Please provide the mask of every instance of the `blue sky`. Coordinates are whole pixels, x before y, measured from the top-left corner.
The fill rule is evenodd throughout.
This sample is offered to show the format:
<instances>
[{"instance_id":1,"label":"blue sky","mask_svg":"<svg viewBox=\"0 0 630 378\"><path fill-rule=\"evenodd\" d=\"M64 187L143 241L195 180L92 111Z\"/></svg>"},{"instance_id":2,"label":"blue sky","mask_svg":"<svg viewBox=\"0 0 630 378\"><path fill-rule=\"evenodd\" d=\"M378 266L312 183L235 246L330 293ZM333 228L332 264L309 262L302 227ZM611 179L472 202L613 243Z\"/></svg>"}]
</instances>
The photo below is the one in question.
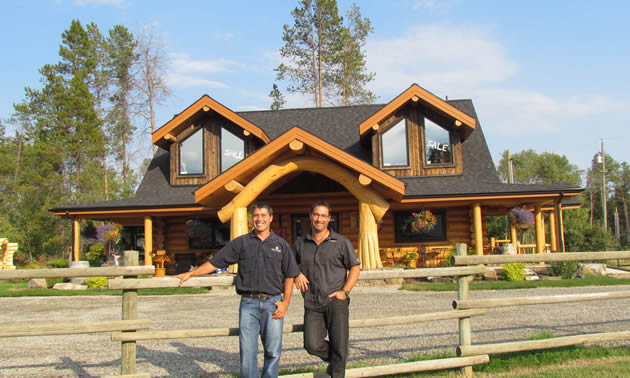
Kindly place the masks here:
<instances>
[{"instance_id":1,"label":"blue sky","mask_svg":"<svg viewBox=\"0 0 630 378\"><path fill-rule=\"evenodd\" d=\"M629 57L630 25L627 21L630 3L623 1L584 1L404 0L374 1L358 1L363 16L371 19L374 29L367 45L368 69L377 75L369 87L378 97L378 103L387 103L414 82L440 97L472 99L496 165L503 150L509 149L514 153L527 149L564 155L581 169L587 169L603 138L607 153L619 162L630 162L630 128ZM282 45L282 25L292 22L290 13L298 1L184 1L175 6L173 1L107 0L53 0L23 1L3 0L0 4L3 55L0 64L0 116L4 124L13 111L12 105L24 99L24 87L40 88L39 67L57 61L62 32L69 27L73 18L85 25L93 20L104 34L117 23L135 32L150 24L163 41L169 62L167 76L173 94L157 111L158 125L163 124L206 93L232 110L268 109L271 102L268 95L275 80L274 68L280 63L279 49ZM312 99L305 96L286 94L289 107L311 107ZM350 7L352 1L338 0L342 14ZM283 91L288 83L278 82ZM148 147L139 152L148 155Z\"/></svg>"}]
</instances>

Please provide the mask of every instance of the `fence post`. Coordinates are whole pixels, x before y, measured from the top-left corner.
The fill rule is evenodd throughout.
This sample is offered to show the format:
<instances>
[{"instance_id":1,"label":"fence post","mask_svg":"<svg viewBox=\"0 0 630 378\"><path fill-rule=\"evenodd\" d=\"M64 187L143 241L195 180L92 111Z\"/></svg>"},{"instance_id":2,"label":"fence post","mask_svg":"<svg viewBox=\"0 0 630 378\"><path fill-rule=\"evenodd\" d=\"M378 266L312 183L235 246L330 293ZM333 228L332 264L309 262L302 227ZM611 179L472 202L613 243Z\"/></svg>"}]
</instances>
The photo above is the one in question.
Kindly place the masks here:
<instances>
[{"instance_id":1,"label":"fence post","mask_svg":"<svg viewBox=\"0 0 630 378\"><path fill-rule=\"evenodd\" d=\"M136 341L123 341L121 344L121 375L131 375L136 373ZM133 320L137 319L137 289L123 289L122 298L122 320ZM124 266L137 266L139 263L139 256L138 251L129 250L131 251L124 251Z\"/></svg>"},{"instance_id":2,"label":"fence post","mask_svg":"<svg viewBox=\"0 0 630 378\"><path fill-rule=\"evenodd\" d=\"M471 318L469 317L459 319L459 342L460 346L468 346L472 344ZM469 299L469 284L472 280L474 276L460 276L458 279L458 300ZM467 256L467 245L464 243L456 243L456 250L457 256ZM465 376L472 376L473 374L472 366L468 366L460 368L460 373Z\"/></svg>"}]
</instances>

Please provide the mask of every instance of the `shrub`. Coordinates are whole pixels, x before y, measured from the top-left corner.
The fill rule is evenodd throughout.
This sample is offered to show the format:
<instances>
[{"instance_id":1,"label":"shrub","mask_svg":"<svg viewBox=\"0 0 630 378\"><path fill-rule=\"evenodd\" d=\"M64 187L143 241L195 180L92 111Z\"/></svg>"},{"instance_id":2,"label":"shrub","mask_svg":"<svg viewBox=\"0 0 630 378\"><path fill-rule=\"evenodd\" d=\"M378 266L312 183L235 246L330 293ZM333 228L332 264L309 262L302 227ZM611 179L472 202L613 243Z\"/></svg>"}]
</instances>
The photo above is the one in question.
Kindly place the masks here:
<instances>
[{"instance_id":1,"label":"shrub","mask_svg":"<svg viewBox=\"0 0 630 378\"><path fill-rule=\"evenodd\" d=\"M48 261L48 266L50 266L52 268L67 268L69 267L69 263L67 259L57 259L49 262Z\"/></svg>"},{"instance_id":2,"label":"shrub","mask_svg":"<svg viewBox=\"0 0 630 378\"><path fill-rule=\"evenodd\" d=\"M62 283L66 280L63 278L46 278L46 283L48 288L52 288L56 283Z\"/></svg>"},{"instance_id":3,"label":"shrub","mask_svg":"<svg viewBox=\"0 0 630 378\"><path fill-rule=\"evenodd\" d=\"M107 277L99 276L95 277L90 277L85 279L87 287L92 288L107 287L108 283Z\"/></svg>"},{"instance_id":4,"label":"shrub","mask_svg":"<svg viewBox=\"0 0 630 378\"><path fill-rule=\"evenodd\" d=\"M573 278L577 271L578 266L578 262L574 261L569 261L565 262L551 262L550 274L553 276L560 276L564 279L569 279Z\"/></svg>"},{"instance_id":5,"label":"shrub","mask_svg":"<svg viewBox=\"0 0 630 378\"><path fill-rule=\"evenodd\" d=\"M100 267L103 262L104 253L104 243L100 242L90 245L87 255L89 263L91 267Z\"/></svg>"},{"instance_id":6,"label":"shrub","mask_svg":"<svg viewBox=\"0 0 630 378\"><path fill-rule=\"evenodd\" d=\"M526 265L521 263L513 263L511 264L505 264L504 269L502 273L502 279L509 281L521 281L525 279L525 271Z\"/></svg>"}]
</instances>

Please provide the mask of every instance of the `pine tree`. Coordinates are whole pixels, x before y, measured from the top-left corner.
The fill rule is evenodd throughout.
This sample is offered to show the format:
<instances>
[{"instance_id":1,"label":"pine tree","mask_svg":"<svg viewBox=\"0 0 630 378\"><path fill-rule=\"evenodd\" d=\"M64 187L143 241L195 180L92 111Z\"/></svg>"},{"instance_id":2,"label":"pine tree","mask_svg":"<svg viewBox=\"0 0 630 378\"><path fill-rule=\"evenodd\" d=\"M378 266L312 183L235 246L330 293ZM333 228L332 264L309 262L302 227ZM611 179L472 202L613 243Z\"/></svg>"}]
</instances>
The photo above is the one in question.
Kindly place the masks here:
<instances>
[{"instance_id":1,"label":"pine tree","mask_svg":"<svg viewBox=\"0 0 630 378\"><path fill-rule=\"evenodd\" d=\"M283 95L282 94L277 85L277 84L274 83L272 89L269 94L269 95L273 100L272 104L271 105L271 110L277 110L281 108L286 102Z\"/></svg>"}]
</instances>

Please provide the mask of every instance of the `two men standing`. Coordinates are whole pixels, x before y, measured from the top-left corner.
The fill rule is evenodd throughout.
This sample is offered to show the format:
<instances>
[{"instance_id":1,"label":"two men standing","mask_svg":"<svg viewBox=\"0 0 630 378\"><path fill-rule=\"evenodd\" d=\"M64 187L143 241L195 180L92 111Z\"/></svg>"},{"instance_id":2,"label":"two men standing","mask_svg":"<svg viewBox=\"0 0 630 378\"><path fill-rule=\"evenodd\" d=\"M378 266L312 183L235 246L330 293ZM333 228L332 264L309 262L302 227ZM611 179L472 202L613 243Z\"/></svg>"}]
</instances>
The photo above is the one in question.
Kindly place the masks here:
<instances>
[{"instance_id":1,"label":"two men standing","mask_svg":"<svg viewBox=\"0 0 630 378\"><path fill-rule=\"evenodd\" d=\"M304 344L306 351L330 363L326 372L333 377L344 377L348 352L349 330L349 294L358 279L360 271L360 261L349 240L328 227L330 219L330 205L323 200L313 204L310 214L311 232L295 240L292 252L286 241L271 231L270 225L273 219L273 210L269 204L258 201L252 208L254 230L231 241L204 264L189 272L174 276L180 279L180 286L191 277L205 275L235 263L240 263L236 281L236 291L242 296L239 311L239 336L241 377L258 377L257 360L258 338L260 334L264 350L263 377L277 377L282 346L283 319L289 306L294 283L304 296Z\"/></svg>"}]
</instances>

